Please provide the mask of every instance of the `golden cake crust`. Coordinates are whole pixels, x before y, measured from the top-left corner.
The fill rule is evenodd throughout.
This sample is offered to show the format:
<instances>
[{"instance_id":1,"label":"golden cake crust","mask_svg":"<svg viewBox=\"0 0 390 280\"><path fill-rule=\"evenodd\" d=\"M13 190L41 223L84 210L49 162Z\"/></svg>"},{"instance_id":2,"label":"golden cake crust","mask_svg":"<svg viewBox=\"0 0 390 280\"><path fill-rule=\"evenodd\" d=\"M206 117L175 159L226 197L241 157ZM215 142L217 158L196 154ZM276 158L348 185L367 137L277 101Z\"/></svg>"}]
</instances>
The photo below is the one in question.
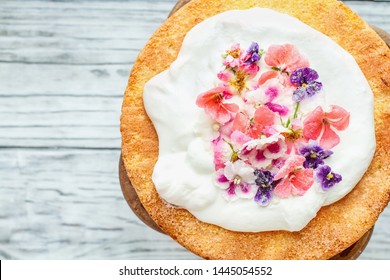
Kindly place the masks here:
<instances>
[{"instance_id":1,"label":"golden cake crust","mask_svg":"<svg viewBox=\"0 0 390 280\"><path fill-rule=\"evenodd\" d=\"M122 146L122 154L127 173L143 205L153 219L166 233L193 252L206 259L328 259L350 246L372 227L390 199L390 143L390 132L386 127L390 121L390 50L375 32L359 17L342 3L334 0L314 0L310 1L298 0L229 0L221 1L193 0L173 15L155 32L139 55L132 70L124 97L121 120ZM222 12L235 9L247 9L254 7L268 8L291 15L328 36L353 55L367 79L374 94L375 127L377 146L373 161L359 184L345 197L332 205L321 208L317 215L305 228L298 232L277 231L253 233L233 232L220 227L199 221L186 210L170 207L161 200L154 186L151 178L154 166L158 157L158 137L154 128L144 109L142 96L145 83L155 75L167 69L176 58L185 35L193 26L207 18Z\"/></svg>"}]
</instances>

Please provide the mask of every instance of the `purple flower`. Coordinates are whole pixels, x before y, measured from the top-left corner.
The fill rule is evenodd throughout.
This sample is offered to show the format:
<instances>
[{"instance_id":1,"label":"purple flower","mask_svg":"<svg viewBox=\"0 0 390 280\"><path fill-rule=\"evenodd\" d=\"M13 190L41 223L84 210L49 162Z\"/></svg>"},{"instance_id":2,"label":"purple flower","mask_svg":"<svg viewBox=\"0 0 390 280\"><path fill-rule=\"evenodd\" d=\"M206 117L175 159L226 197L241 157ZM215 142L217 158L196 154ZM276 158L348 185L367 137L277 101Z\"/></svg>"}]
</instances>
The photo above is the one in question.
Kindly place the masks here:
<instances>
[{"instance_id":1,"label":"purple flower","mask_svg":"<svg viewBox=\"0 0 390 280\"><path fill-rule=\"evenodd\" d=\"M311 168L315 169L320 165L324 164L323 160L327 158L331 155L333 154L333 152L329 150L325 150L320 147L316 142L311 140L308 144L304 146L299 149L299 153L306 158L305 162L303 164L304 168Z\"/></svg>"},{"instance_id":2,"label":"purple flower","mask_svg":"<svg viewBox=\"0 0 390 280\"><path fill-rule=\"evenodd\" d=\"M292 73L290 76L290 82L295 85L299 87L294 91L293 96L293 100L296 102L300 102L306 97L310 97L314 95L322 89L322 83L317 81L319 77L318 73L313 69L307 67L301 68L294 71Z\"/></svg>"},{"instance_id":3,"label":"purple flower","mask_svg":"<svg viewBox=\"0 0 390 280\"><path fill-rule=\"evenodd\" d=\"M274 176L272 175L270 171L257 169L254 173L256 177L255 182L258 187L259 187L256 194L255 195L254 200L259 204L262 206L267 206L272 197L272 193L274 186L275 188L276 183L274 180Z\"/></svg>"},{"instance_id":4,"label":"purple flower","mask_svg":"<svg viewBox=\"0 0 390 280\"><path fill-rule=\"evenodd\" d=\"M341 181L342 181L342 176L336 173L332 172L330 167L326 165L323 165L316 170L318 170L317 175L317 179L320 181L322 189L326 191L333 187L333 186Z\"/></svg>"},{"instance_id":5,"label":"purple flower","mask_svg":"<svg viewBox=\"0 0 390 280\"><path fill-rule=\"evenodd\" d=\"M251 64L255 63L260 60L261 57L259 53L259 47L258 43L254 42L252 42L252 43L247 51L247 54L244 60L245 64Z\"/></svg>"}]
</instances>

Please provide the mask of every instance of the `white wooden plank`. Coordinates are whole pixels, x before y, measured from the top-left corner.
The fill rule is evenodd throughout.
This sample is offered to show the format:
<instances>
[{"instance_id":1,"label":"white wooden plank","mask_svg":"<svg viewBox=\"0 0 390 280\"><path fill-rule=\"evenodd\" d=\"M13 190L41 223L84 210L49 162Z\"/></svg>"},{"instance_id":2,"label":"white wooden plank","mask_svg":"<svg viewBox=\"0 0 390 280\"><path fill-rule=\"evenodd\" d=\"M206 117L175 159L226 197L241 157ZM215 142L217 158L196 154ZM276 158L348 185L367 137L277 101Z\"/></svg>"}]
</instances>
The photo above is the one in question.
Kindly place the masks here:
<instances>
[{"instance_id":1,"label":"white wooden plank","mask_svg":"<svg viewBox=\"0 0 390 280\"><path fill-rule=\"evenodd\" d=\"M5 147L50 147L54 148L65 147L96 148L105 148L120 149L121 143L119 128L120 112L122 100L122 95L117 97L113 96L104 97L100 96L64 96L32 95L26 96L10 95L6 97L2 96L0 104L0 146Z\"/></svg>"},{"instance_id":2,"label":"white wooden plank","mask_svg":"<svg viewBox=\"0 0 390 280\"><path fill-rule=\"evenodd\" d=\"M0 86L0 95L10 96L17 95L27 96L36 95L75 95L82 96L86 95L103 96L122 96L126 87L131 66L131 64L127 65L61 65L17 64L7 64L2 63L0 69L0 75L1 79Z\"/></svg>"},{"instance_id":3,"label":"white wooden plank","mask_svg":"<svg viewBox=\"0 0 390 280\"><path fill-rule=\"evenodd\" d=\"M194 256L168 237L147 227L131 212L122 195L118 181L118 161L120 151L101 151L60 150L56 151L46 150L14 150L0 150L0 214L0 258L45 259L60 259L87 258L97 259L162 258L194 258Z\"/></svg>"}]
</instances>

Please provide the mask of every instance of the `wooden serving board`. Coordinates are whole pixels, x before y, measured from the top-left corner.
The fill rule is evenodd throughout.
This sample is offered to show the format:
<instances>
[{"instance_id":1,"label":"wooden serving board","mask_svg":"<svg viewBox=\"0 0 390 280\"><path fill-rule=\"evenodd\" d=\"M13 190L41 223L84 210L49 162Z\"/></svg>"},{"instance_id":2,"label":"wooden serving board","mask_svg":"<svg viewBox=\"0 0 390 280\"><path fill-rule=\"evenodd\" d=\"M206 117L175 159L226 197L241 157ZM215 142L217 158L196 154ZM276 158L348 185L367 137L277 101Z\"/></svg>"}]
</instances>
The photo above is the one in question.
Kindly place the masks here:
<instances>
[{"instance_id":1,"label":"wooden serving board","mask_svg":"<svg viewBox=\"0 0 390 280\"><path fill-rule=\"evenodd\" d=\"M130 181L127 175L123 160L121 155L119 165L119 176L121 188L125 199L132 210L136 214L138 218L142 221L148 226L153 229L164 234L166 233L160 228L149 215L146 210L143 206L139 199L137 194ZM353 260L358 258L363 251L367 245L370 239L373 232L373 227L359 239L356 243L352 245L342 252L330 259L333 260ZM390 48L390 34L379 28L371 25L371 26ZM192 0L179 0L173 8L169 14L170 17L173 14L186 4Z\"/></svg>"}]
</instances>

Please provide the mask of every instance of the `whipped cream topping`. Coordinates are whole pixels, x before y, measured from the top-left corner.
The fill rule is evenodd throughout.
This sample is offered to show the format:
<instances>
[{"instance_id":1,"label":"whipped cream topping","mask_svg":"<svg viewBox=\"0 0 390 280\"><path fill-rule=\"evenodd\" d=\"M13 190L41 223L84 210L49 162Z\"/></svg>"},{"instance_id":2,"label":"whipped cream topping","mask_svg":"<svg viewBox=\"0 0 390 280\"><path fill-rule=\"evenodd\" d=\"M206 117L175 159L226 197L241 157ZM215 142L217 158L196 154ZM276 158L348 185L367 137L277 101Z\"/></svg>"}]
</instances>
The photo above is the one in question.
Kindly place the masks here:
<instances>
[{"instance_id":1,"label":"whipped cream topping","mask_svg":"<svg viewBox=\"0 0 390 280\"><path fill-rule=\"evenodd\" d=\"M156 129L159 140L159 157L153 171L153 181L160 196L169 203L186 209L203 222L214 224L230 230L245 232L253 232L273 230L297 231L306 226L322 206L331 204L345 196L359 181L367 169L373 157L375 145L372 92L362 72L352 56L328 37L290 16L267 9L254 8L247 10L235 10L222 13L200 23L187 33L178 56L168 69L152 78L144 87L144 106ZM312 187L302 196L293 196L286 198L274 198L267 207L262 207L250 200L241 199L233 201L226 200L222 194L222 190L215 186L214 154L210 143L215 137L215 124L196 104L197 95L214 87L219 83L215 74L221 70L221 54L235 42L239 42L246 46L250 45L252 41L257 41L266 50L273 44L293 44L308 58L311 67L316 69L324 86L322 92L300 106L300 112L305 115L321 104L324 109L337 104L350 113L349 129L339 132L340 143L331 150L335 153L324 161L343 176L343 180L336 186L326 192L321 189L319 182L315 181Z\"/></svg>"}]
</instances>

